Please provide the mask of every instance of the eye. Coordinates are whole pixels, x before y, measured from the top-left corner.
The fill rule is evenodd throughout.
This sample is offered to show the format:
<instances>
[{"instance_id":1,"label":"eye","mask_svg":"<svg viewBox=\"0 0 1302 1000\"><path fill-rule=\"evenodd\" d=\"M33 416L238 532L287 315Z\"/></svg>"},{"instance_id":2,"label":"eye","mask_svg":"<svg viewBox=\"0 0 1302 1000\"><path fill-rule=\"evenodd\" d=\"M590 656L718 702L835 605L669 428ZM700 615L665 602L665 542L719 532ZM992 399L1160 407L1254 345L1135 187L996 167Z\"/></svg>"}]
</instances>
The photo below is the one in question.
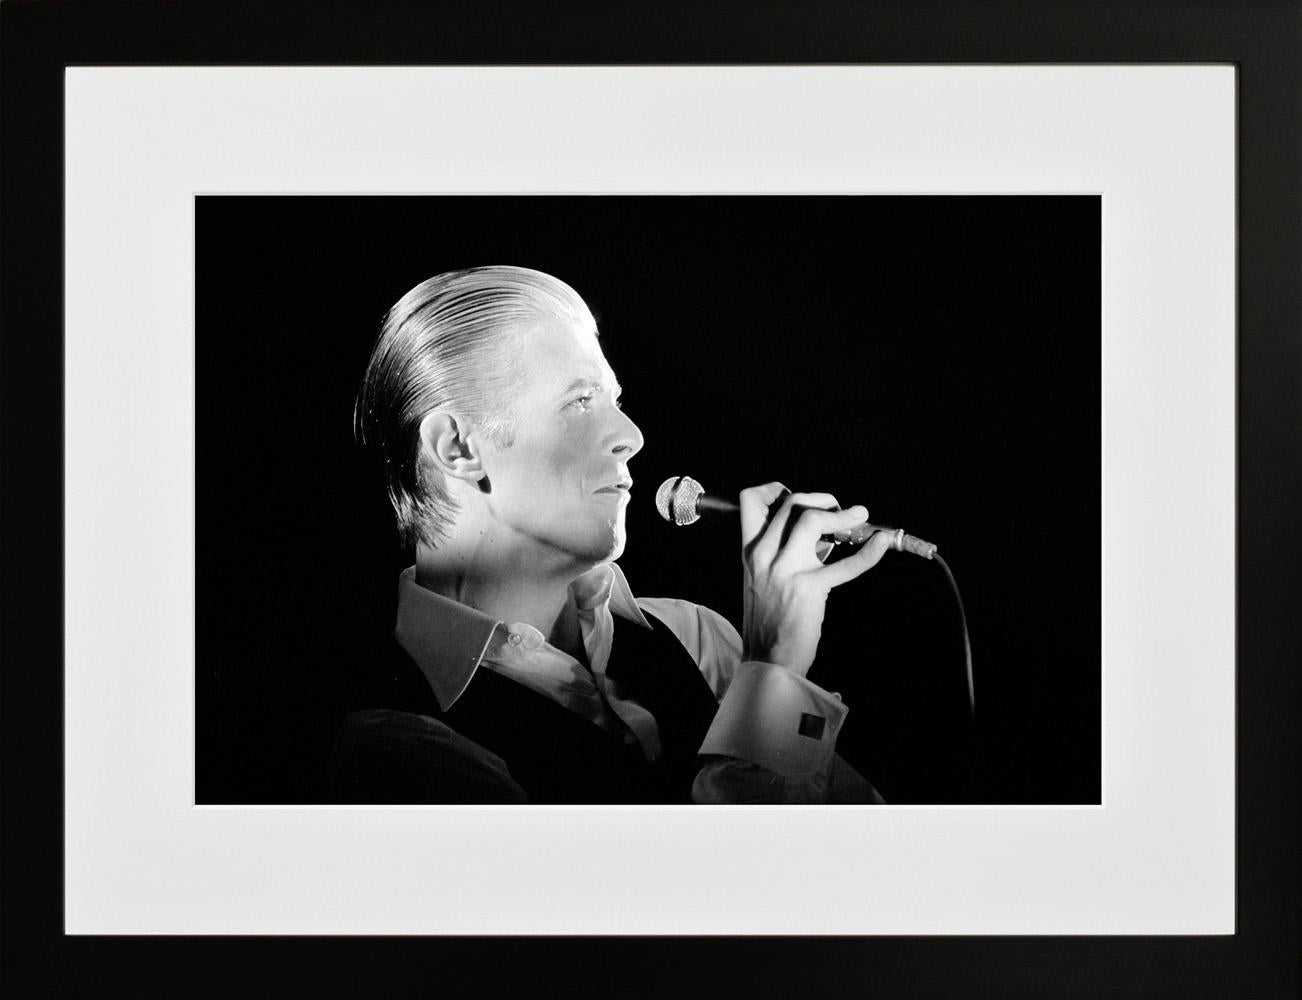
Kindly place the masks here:
<instances>
[{"instance_id":1,"label":"eye","mask_svg":"<svg viewBox=\"0 0 1302 1000\"><path fill-rule=\"evenodd\" d=\"M571 401L570 405L582 411L586 411L590 409L593 400L595 396L595 392L589 392Z\"/></svg>"}]
</instances>

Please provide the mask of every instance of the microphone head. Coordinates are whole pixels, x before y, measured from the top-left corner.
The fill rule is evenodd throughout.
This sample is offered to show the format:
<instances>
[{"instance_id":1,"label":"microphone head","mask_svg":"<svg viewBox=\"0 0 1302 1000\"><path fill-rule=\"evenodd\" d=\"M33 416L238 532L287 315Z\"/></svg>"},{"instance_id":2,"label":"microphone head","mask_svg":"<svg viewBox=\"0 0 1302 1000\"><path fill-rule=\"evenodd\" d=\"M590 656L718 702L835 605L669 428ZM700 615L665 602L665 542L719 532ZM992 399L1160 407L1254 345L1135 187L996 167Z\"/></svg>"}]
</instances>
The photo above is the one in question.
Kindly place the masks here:
<instances>
[{"instance_id":1,"label":"microphone head","mask_svg":"<svg viewBox=\"0 0 1302 1000\"><path fill-rule=\"evenodd\" d=\"M662 518L678 525L689 525L699 520L698 501L705 491L700 483L689 476L667 478L659 487L656 494L656 507Z\"/></svg>"}]
</instances>

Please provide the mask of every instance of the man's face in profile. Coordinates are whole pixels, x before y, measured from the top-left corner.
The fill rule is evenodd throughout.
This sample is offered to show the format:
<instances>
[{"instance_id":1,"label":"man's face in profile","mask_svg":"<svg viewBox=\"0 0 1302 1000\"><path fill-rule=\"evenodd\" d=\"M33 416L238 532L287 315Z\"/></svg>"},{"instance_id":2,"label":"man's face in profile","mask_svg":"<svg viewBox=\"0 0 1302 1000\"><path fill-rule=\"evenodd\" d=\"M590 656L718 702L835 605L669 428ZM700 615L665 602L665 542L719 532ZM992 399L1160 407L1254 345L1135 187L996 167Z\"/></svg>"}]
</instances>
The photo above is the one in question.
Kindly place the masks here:
<instances>
[{"instance_id":1,"label":"man's face in profile","mask_svg":"<svg viewBox=\"0 0 1302 1000\"><path fill-rule=\"evenodd\" d=\"M560 318L543 318L523 331L521 363L524 377L510 403L514 418L514 442L510 448L500 449L490 443L484 445L484 466L491 488L488 499L493 516L509 538L536 542L540 559L558 553L580 564L594 564L619 557L625 545L625 511L629 498L629 461L644 445L639 428L617 407L620 388L591 327Z\"/></svg>"}]
</instances>

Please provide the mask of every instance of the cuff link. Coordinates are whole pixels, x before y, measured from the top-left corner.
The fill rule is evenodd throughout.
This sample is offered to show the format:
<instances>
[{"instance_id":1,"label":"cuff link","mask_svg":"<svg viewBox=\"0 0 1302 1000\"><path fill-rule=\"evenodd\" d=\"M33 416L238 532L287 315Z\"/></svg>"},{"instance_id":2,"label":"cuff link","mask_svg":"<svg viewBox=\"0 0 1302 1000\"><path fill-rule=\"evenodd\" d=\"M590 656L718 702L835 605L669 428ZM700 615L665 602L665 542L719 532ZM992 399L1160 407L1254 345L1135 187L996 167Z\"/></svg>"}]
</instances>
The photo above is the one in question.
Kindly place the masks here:
<instances>
[{"instance_id":1,"label":"cuff link","mask_svg":"<svg viewBox=\"0 0 1302 1000\"><path fill-rule=\"evenodd\" d=\"M799 735L812 739L822 740L826 726L826 719L809 713L802 713L798 731Z\"/></svg>"}]
</instances>

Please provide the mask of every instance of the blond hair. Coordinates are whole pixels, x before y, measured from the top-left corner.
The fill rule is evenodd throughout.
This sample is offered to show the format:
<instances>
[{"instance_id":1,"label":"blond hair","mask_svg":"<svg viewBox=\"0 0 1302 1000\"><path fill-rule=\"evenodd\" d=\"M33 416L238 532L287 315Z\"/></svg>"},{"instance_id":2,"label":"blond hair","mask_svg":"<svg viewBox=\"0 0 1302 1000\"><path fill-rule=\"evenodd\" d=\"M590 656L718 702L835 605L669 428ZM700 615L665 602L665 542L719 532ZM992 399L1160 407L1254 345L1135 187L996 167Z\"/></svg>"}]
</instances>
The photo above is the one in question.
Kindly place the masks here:
<instances>
[{"instance_id":1,"label":"blond hair","mask_svg":"<svg viewBox=\"0 0 1302 1000\"><path fill-rule=\"evenodd\" d=\"M515 430L510 396L521 380L520 337L530 321L557 316L596 329L589 308L569 285L545 273L520 267L486 266L448 272L426 279L406 293L387 313L360 387L353 417L358 442L378 452L383 464L388 495L394 509L400 538L406 546L421 541L433 546L445 537L457 509L441 473L423 456L420 431L421 420L433 410L451 410L482 429L498 447L511 447Z\"/></svg>"}]
</instances>

